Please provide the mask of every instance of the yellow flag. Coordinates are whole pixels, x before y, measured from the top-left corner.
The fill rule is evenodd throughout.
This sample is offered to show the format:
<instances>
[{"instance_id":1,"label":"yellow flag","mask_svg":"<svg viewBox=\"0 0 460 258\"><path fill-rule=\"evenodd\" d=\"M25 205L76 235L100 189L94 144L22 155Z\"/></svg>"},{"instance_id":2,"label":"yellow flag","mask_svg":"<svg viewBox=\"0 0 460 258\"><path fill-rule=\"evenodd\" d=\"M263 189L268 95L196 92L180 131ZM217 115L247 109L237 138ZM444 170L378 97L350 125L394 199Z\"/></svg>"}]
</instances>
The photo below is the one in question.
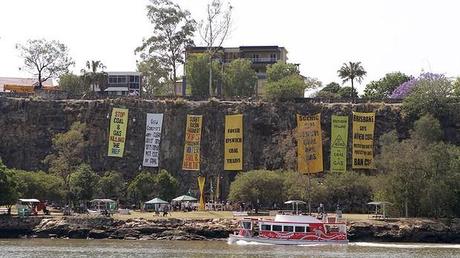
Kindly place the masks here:
<instances>
[{"instance_id":1,"label":"yellow flag","mask_svg":"<svg viewBox=\"0 0 460 258\"><path fill-rule=\"evenodd\" d=\"M200 193L200 200L199 209L200 211L204 211L205 209L204 190L205 182L205 177L203 176L199 176L198 178L198 182Z\"/></svg>"},{"instance_id":2,"label":"yellow flag","mask_svg":"<svg viewBox=\"0 0 460 258\"><path fill-rule=\"evenodd\" d=\"M202 116L200 115L187 115L187 120L185 137L184 152L182 167L183 170L187 170L200 171L200 146L201 138Z\"/></svg>"},{"instance_id":3,"label":"yellow flag","mask_svg":"<svg viewBox=\"0 0 460 258\"><path fill-rule=\"evenodd\" d=\"M243 114L237 115L227 115L225 118L225 128L224 159L224 170L239 170L239 171L243 169Z\"/></svg>"},{"instance_id":4,"label":"yellow flag","mask_svg":"<svg viewBox=\"0 0 460 258\"><path fill-rule=\"evenodd\" d=\"M353 146L352 151L353 163L352 165L353 169L370 169L374 168L373 157L373 141L374 135L375 113L367 113L353 112Z\"/></svg>"},{"instance_id":5,"label":"yellow flag","mask_svg":"<svg viewBox=\"0 0 460 258\"><path fill-rule=\"evenodd\" d=\"M125 144L126 140L126 132L128 121L128 109L118 108L113 108L110 123L109 141L108 148L108 156L115 157L123 157Z\"/></svg>"},{"instance_id":6,"label":"yellow flag","mask_svg":"<svg viewBox=\"0 0 460 258\"><path fill-rule=\"evenodd\" d=\"M297 155L298 167L298 171L302 173L317 173L323 171L322 137L320 114L318 114L309 116L297 115L297 128L296 132L297 138L297 145L298 151Z\"/></svg>"}]
</instances>

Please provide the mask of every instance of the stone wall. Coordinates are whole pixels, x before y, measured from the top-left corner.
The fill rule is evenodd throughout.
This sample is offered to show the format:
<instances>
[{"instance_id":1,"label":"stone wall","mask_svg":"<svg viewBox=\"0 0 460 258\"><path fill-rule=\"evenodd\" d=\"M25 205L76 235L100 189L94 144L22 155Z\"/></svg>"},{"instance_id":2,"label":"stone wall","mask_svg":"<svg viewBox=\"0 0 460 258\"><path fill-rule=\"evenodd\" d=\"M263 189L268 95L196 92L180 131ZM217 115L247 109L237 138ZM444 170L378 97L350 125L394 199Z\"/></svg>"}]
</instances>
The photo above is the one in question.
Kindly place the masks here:
<instances>
[{"instance_id":1,"label":"stone wall","mask_svg":"<svg viewBox=\"0 0 460 258\"><path fill-rule=\"evenodd\" d=\"M186 119L186 114L199 114L203 116L202 145L201 143L202 171L208 178L214 178L220 174L223 179L223 194L227 193L229 182L235 177L236 172L223 172L223 157L224 119L226 114L244 113L244 170L258 169L262 168L275 169L286 167L286 161L281 147L284 133L296 127L295 114L313 114L321 112L321 123L323 134L324 168L329 169L330 119L332 114L349 114L353 111L376 112L376 126L375 139L396 128L401 138L407 137L410 123L401 116L399 104L334 104L243 102L208 101L192 102L181 100L166 100L152 101L136 99L92 100L38 100L23 98L0 98L0 156L8 167L30 170L47 169L41 161L51 152L53 134L67 131L73 122L80 121L87 124L89 145L84 158L97 171L117 170L122 172L128 180L138 173L143 158L146 113L164 113L163 129L160 158L160 167L166 169L179 179L183 191L187 191L191 185L195 191L197 173L181 170ZM129 118L125 156L121 158L107 157L109 118L112 107L124 107L129 109ZM351 157L351 147L349 147L349 162Z\"/></svg>"}]
</instances>

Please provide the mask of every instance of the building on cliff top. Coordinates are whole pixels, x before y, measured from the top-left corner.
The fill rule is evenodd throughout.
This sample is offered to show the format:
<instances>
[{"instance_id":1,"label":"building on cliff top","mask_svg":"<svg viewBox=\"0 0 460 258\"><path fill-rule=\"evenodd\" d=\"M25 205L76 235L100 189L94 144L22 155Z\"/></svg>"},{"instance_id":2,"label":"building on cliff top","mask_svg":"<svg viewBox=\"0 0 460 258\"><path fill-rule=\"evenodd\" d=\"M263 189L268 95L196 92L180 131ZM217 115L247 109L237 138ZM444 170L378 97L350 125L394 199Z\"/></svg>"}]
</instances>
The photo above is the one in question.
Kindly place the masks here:
<instances>
[{"instance_id":1,"label":"building on cliff top","mask_svg":"<svg viewBox=\"0 0 460 258\"><path fill-rule=\"evenodd\" d=\"M274 64L279 61L286 63L288 59L287 56L288 51L284 47L274 46L241 46L239 47L219 47L216 52L214 59L218 62L224 65L223 69L225 69L225 65L229 64L232 61L239 58L249 59L252 63L252 67L256 72L258 80L256 90L257 95L264 95L264 88L267 78L266 70L268 65ZM194 54L201 54L207 52L207 47L190 47L186 49L186 63L187 61L187 57ZM183 95L182 88L177 85L176 84L176 95Z\"/></svg>"},{"instance_id":2,"label":"building on cliff top","mask_svg":"<svg viewBox=\"0 0 460 258\"><path fill-rule=\"evenodd\" d=\"M135 96L139 96L141 92L142 76L140 72L107 72L108 84L105 90L109 96L128 96L126 95Z\"/></svg>"}]
</instances>

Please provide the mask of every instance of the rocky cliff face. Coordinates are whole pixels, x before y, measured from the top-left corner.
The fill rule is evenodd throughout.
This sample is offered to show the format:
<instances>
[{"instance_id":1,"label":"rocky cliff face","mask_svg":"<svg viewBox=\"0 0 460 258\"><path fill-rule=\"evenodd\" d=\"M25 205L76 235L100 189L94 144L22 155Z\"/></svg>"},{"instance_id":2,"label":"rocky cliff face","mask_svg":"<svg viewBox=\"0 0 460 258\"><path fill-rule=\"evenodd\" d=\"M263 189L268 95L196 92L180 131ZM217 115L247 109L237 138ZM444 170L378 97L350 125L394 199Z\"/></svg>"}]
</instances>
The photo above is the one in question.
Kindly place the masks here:
<instances>
[{"instance_id":1,"label":"rocky cliff face","mask_svg":"<svg viewBox=\"0 0 460 258\"><path fill-rule=\"evenodd\" d=\"M197 173L180 170L183 153L186 114L196 114L203 115L202 141L201 145L202 173L213 180L219 173L223 179L222 190L224 194L228 191L229 182L237 173L223 171L224 128L225 115L244 113L244 170L264 168L273 169L286 167L288 161L283 149L286 133L296 127L295 113L310 114L321 113L321 123L323 134L324 164L326 171L329 167L330 123L332 114L350 115L352 111L376 112L376 123L375 140L387 132L396 129L401 137L407 137L410 123L401 116L399 105L369 104L352 105L348 104L277 103L253 102L224 102L214 101L192 102L180 100L153 101L134 99L96 100L38 100L0 97L0 156L7 166L30 170L47 169L41 161L51 152L52 138L55 134L67 131L73 122L80 121L87 124L89 145L84 158L96 171L119 170L129 179L136 175L142 163L145 133L146 113L164 113L163 130L160 157L160 166L179 178L183 190L196 186ZM130 109L124 158L107 157L109 120L112 107L122 107ZM349 148L349 161L351 157L351 148Z\"/></svg>"}]
</instances>

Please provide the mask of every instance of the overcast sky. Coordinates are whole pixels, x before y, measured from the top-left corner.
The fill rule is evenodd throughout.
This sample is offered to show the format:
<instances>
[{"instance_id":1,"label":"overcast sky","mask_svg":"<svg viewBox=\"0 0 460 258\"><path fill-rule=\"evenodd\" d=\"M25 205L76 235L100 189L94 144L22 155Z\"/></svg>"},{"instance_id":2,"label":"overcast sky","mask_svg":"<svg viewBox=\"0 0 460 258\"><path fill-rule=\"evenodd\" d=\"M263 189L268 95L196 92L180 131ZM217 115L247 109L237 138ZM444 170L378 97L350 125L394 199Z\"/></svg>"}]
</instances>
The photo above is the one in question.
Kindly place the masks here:
<instances>
[{"instance_id":1,"label":"overcast sky","mask_svg":"<svg viewBox=\"0 0 460 258\"><path fill-rule=\"evenodd\" d=\"M399 71L412 75L418 75L422 70L443 73L449 76L460 76L460 34L458 30L460 23L460 1L452 0L346 0L283 0L233 0L233 24L231 37L225 42L223 46L260 45L273 45L284 46L288 51L289 62L300 63L301 74L317 78L326 84L332 81L340 82L336 72L344 61L361 61L368 74L362 85L358 87L361 92L366 82L380 79L386 72ZM33 38L55 39L67 44L76 63L73 69L77 73L84 65L86 60L102 60L110 71L128 71L135 70L135 60L134 49L141 44L143 37L148 37L152 27L146 16L147 0L0 0L0 76L18 76L25 77L29 75L18 70L22 63L14 44ZM190 10L195 20L202 20L208 0L183 0L177 2L184 8ZM202 43L197 37L196 44Z\"/></svg>"}]
</instances>

